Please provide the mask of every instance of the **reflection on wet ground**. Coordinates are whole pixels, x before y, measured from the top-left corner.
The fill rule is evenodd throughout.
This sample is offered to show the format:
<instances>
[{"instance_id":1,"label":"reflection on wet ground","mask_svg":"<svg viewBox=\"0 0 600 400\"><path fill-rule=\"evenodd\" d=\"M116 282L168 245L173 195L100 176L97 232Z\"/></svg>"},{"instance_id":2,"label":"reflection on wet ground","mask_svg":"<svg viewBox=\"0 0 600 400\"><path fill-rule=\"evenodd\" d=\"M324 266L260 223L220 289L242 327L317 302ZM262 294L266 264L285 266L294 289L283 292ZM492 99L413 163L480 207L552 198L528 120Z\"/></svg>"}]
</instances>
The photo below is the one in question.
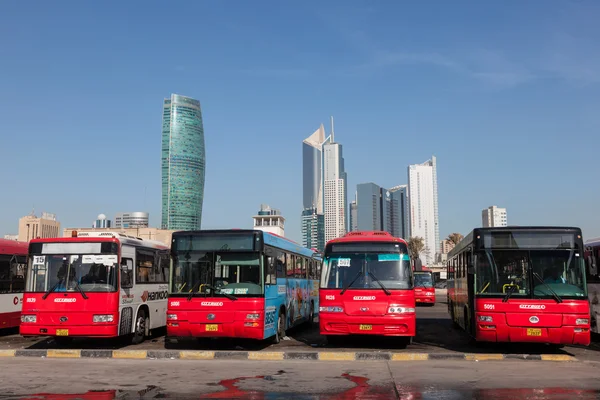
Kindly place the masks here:
<instances>
[{"instance_id":1,"label":"reflection on wet ground","mask_svg":"<svg viewBox=\"0 0 600 400\"><path fill-rule=\"evenodd\" d=\"M278 375L282 375L286 371L280 371L276 374L260 376L244 377L223 380L213 385L224 388L215 392L203 394L199 393L195 394L170 393L156 386L149 386L141 390L124 390L118 389L95 391L75 394L55 393L41 393L26 395L0 395L0 400L111 400L150 399L224 399L267 400L291 399L338 400L351 400L355 399L378 400L396 399L407 400L449 400L460 399L483 400L504 400L523 399L546 400L588 400L600 398L600 390L586 390L562 388L547 388L541 389L529 388L515 389L511 388L495 389L453 389L429 387L419 387L414 385L380 386L371 386L367 377L344 374L340 377L353 383L352 387L341 392L317 394L304 391L296 392L292 390L275 392L271 391L246 390L241 387L245 381L253 380L267 382L276 380Z\"/></svg>"}]
</instances>

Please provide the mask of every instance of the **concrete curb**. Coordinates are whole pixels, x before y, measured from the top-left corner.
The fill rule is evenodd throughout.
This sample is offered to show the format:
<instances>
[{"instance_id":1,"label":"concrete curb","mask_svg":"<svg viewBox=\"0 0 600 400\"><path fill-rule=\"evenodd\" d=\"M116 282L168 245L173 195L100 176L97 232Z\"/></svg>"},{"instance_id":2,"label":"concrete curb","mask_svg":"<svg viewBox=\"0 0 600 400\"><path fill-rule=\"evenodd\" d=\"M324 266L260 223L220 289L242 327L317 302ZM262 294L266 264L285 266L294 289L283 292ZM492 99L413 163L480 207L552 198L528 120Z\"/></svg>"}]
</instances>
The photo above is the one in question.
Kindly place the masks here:
<instances>
[{"instance_id":1,"label":"concrete curb","mask_svg":"<svg viewBox=\"0 0 600 400\"><path fill-rule=\"evenodd\" d=\"M166 350L87 350L53 349L47 350L19 349L17 350L0 350L0 358L13 357L58 358L103 358L126 359L173 359L196 360L248 360L271 361L295 360L330 361L390 361L394 362L413 361L455 360L474 361L530 360L537 361L572 362L578 361L575 357L564 354L544 354L540 355L520 354L435 353L403 353L381 352L357 352L293 351L289 352L235 351L194 351L186 350L182 351Z\"/></svg>"}]
</instances>

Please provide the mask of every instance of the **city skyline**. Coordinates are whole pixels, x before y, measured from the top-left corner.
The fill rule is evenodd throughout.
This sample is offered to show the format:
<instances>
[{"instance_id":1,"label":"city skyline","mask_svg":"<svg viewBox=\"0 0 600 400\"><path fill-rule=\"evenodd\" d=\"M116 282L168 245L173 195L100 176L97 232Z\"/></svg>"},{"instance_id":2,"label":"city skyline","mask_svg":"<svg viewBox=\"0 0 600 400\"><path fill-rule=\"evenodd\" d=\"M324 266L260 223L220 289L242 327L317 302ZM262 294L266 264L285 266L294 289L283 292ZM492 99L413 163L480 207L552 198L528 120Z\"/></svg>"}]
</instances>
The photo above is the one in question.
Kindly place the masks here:
<instances>
[{"instance_id":1,"label":"city skyline","mask_svg":"<svg viewBox=\"0 0 600 400\"><path fill-rule=\"evenodd\" d=\"M593 40L600 29L590 18L599 6L592 2L550 3L546 6L490 4L480 5L441 4L429 30L422 23L427 6L419 4L399 5L302 4L294 18L285 17L272 24L275 9L265 4L245 5L227 11L212 4L182 4L178 10L147 6L142 17L132 4L125 4L118 15L85 3L73 4L68 13L49 4L39 4L32 13L23 3L6 3L0 16L0 26L12 34L4 37L5 60L0 103L5 116L0 145L7 150L0 166L12 183L0 202L0 233L15 234L19 219L33 207L55 211L64 226L88 226L100 211L111 217L123 210L143 210L150 213L150 226L161 226L160 138L158 133L163 97L179 92L202 101L206 132L207 163L201 228L248 227L248 218L262 201L277 205L286 217L286 235L300 243L302 200L299 142L333 114L344 148L349 189L369 180L387 188L404 181L404 166L438 156L440 238L456 231L465 234L481 224L481 210L493 203L511 210L510 223L522 225L572 225L581 227L585 238L600 236L600 219L594 203L600 192L585 176L594 169L600 119L596 111L599 84ZM587 145L570 152L564 152L564 136L579 136ZM566 181L570 189L547 196L549 182ZM199 43L198 37L220 37L220 41L202 41L202 51L188 51ZM163 33L177 29L179 40L168 40ZM282 15L291 15L292 6L279 4ZM206 23L196 27L197 15L206 16ZM64 197L58 188L77 187ZM184 56L165 57L165 49ZM136 40L122 40L134 31ZM64 118L65 104L69 104L69 118ZM415 40L401 41L409 32ZM489 17L500 13L505 17L496 20ZM508 25L518 28L505 34ZM323 15L337 15L335 22ZM458 16L468 10L468 18Z\"/></svg>"}]
</instances>

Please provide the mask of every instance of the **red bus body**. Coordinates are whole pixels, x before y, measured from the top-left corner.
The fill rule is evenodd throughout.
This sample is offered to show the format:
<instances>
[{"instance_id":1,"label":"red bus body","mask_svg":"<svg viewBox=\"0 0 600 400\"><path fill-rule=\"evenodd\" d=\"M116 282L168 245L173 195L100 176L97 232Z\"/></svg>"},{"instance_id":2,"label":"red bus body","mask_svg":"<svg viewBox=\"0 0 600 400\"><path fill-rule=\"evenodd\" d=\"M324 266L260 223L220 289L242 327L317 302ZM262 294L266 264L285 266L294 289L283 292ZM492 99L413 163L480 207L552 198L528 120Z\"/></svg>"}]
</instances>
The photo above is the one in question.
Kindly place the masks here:
<instances>
[{"instance_id":1,"label":"red bus body","mask_svg":"<svg viewBox=\"0 0 600 400\"><path fill-rule=\"evenodd\" d=\"M114 290L101 292L85 291L86 300L78 290L49 292L44 300L46 292L25 290L20 328L21 336L49 336L66 339L73 337L100 338L108 338L133 333L136 326L136 318L143 309L147 318L144 335L149 335L149 330L166 325L167 287L165 283L161 292L156 291L157 285L148 283L144 285L136 284L127 289L122 288L123 271L118 270L114 284ZM55 244L63 245L76 244L113 244L119 265L123 257L136 257L129 254L139 248L164 252L168 260L168 247L153 241L148 241L129 236L110 233L107 237L86 236L90 232L81 232L80 237L33 239L30 243L30 274L33 274L31 249L36 245ZM95 322L95 316L110 316L111 320ZM32 285L32 277L28 277L28 285ZM49 276L51 269L46 264ZM25 317L34 319L25 321ZM159 297L163 300L161 306ZM154 293L163 293L158 296ZM134 271L138 270L137 264Z\"/></svg>"},{"instance_id":2,"label":"red bus body","mask_svg":"<svg viewBox=\"0 0 600 400\"><path fill-rule=\"evenodd\" d=\"M408 343L416 333L415 293L412 288L399 290L388 288L390 295L388 295L380 288L373 287L368 289L348 288L342 295L340 287L328 288L327 275L334 266L328 266L328 261L332 254L333 246L339 244L360 244L367 245L390 244L398 244L405 248L406 244L404 240L391 236L388 232L373 231L351 232L342 237L328 242L324 253L319 301L320 306L319 319L320 334L329 337L348 335L377 335L406 337ZM412 273L408 265L408 274ZM402 309L401 313L393 312Z\"/></svg>"},{"instance_id":3,"label":"red bus body","mask_svg":"<svg viewBox=\"0 0 600 400\"><path fill-rule=\"evenodd\" d=\"M424 304L434 306L436 301L435 287L433 285L433 273L429 270L423 267L423 271L414 271L415 279L414 289L415 293L415 300L417 305ZM419 284L420 280L418 279L418 275L427 275L430 279L432 286L430 287L423 286Z\"/></svg>"},{"instance_id":4,"label":"red bus body","mask_svg":"<svg viewBox=\"0 0 600 400\"><path fill-rule=\"evenodd\" d=\"M0 280L0 329L18 327L20 323L21 308L23 300L23 295L26 273L28 243L9 240L4 239L0 239Z\"/></svg>"},{"instance_id":5,"label":"red bus body","mask_svg":"<svg viewBox=\"0 0 600 400\"><path fill-rule=\"evenodd\" d=\"M590 345L590 310L585 283L585 268L583 264L583 243L581 239L581 231L577 228L527 227L507 227L503 228L476 228L448 254L448 307L451 319L477 341L488 342L519 342L585 345ZM567 259L574 264L567 271L573 275L578 274L578 293L566 295L558 289L564 284L568 291L575 286L567 281L551 282L548 275L543 277L533 268L535 259L538 272L552 270L544 262L558 259L560 254L568 254L572 252L572 257ZM564 240L572 242L572 247L554 247L553 240ZM490 279L479 277L490 273L490 260L494 261L494 269ZM502 280L523 276L527 279L518 283ZM512 286L520 288L523 292L506 290ZM491 282L499 282L494 290L489 289ZM494 241L501 243L496 249L491 246ZM558 283L555 287L543 282ZM531 294L530 286L535 288L535 294ZM507 243L514 247L507 251ZM551 296L552 291L558 298Z\"/></svg>"}]
</instances>

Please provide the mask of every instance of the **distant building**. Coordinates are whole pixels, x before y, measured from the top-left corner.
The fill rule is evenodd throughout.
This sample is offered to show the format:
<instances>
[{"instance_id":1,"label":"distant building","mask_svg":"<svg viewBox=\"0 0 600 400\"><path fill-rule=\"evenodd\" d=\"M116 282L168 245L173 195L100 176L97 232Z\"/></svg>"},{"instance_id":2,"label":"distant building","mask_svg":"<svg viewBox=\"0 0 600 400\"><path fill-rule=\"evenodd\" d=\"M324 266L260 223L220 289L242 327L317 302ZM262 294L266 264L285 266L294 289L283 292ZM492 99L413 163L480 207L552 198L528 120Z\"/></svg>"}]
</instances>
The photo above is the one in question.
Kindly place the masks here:
<instances>
[{"instance_id":1,"label":"distant building","mask_svg":"<svg viewBox=\"0 0 600 400\"><path fill-rule=\"evenodd\" d=\"M439 235L438 206L437 177L436 157L434 156L424 163L420 164L409 165L408 170L408 191L410 212L409 216L410 220L410 235L414 237L421 237L424 239L425 249L420 256L421 259L425 265L433 264L439 249L440 242Z\"/></svg>"},{"instance_id":2,"label":"distant building","mask_svg":"<svg viewBox=\"0 0 600 400\"><path fill-rule=\"evenodd\" d=\"M143 239L159 241L170 247L172 234L176 230L166 230L155 228L122 228L118 229L113 227L114 228L65 228L63 231L63 237L71 237L73 231L82 232L117 232L123 234L129 235Z\"/></svg>"},{"instance_id":3,"label":"distant building","mask_svg":"<svg viewBox=\"0 0 600 400\"><path fill-rule=\"evenodd\" d=\"M26 242L36 238L54 238L60 236L60 224L56 219L55 214L46 213L44 212L39 218L33 214L22 217L19 221L19 227L18 240L21 241Z\"/></svg>"},{"instance_id":4,"label":"distant building","mask_svg":"<svg viewBox=\"0 0 600 400\"><path fill-rule=\"evenodd\" d=\"M18 234L14 235L15 234L6 234L5 236L4 234L4 239L7 240L18 241Z\"/></svg>"},{"instance_id":5,"label":"distant building","mask_svg":"<svg viewBox=\"0 0 600 400\"><path fill-rule=\"evenodd\" d=\"M149 227L149 213L145 212L125 212L116 214L115 219L115 228L145 228Z\"/></svg>"},{"instance_id":6,"label":"distant building","mask_svg":"<svg viewBox=\"0 0 600 400\"><path fill-rule=\"evenodd\" d=\"M99 214L97 218L94 222L93 224L93 228L110 228L111 226L112 221L108 219L107 218L105 214Z\"/></svg>"},{"instance_id":7,"label":"distant building","mask_svg":"<svg viewBox=\"0 0 600 400\"><path fill-rule=\"evenodd\" d=\"M349 230L352 231L357 231L358 229L357 221L358 215L357 202L358 201L354 200L350 202L349 209Z\"/></svg>"},{"instance_id":8,"label":"distant building","mask_svg":"<svg viewBox=\"0 0 600 400\"><path fill-rule=\"evenodd\" d=\"M301 218L302 242L303 247L311 249L316 249L321 252L324 252L325 242L325 219L324 215L317 212L317 207L307 208L303 210Z\"/></svg>"},{"instance_id":9,"label":"distant building","mask_svg":"<svg viewBox=\"0 0 600 400\"><path fill-rule=\"evenodd\" d=\"M205 177L205 141L200 101L176 94L172 94L170 98L164 100L162 126L162 154L161 158L162 182L162 216L161 227L165 229L188 230L196 230L201 228L201 223L204 193Z\"/></svg>"},{"instance_id":10,"label":"distant building","mask_svg":"<svg viewBox=\"0 0 600 400\"><path fill-rule=\"evenodd\" d=\"M440 250L441 254L446 254L450 252L455 246L455 244L449 240L445 239L440 242Z\"/></svg>"},{"instance_id":11,"label":"distant building","mask_svg":"<svg viewBox=\"0 0 600 400\"><path fill-rule=\"evenodd\" d=\"M407 239L409 235L407 195L406 185L397 186L389 190L381 187L373 183L365 183L357 185L356 216L356 230L379 230L388 232L396 237Z\"/></svg>"},{"instance_id":12,"label":"distant building","mask_svg":"<svg viewBox=\"0 0 600 400\"><path fill-rule=\"evenodd\" d=\"M496 206L491 206L486 209L482 210L482 227L507 227L507 212L506 208L500 208Z\"/></svg>"},{"instance_id":13,"label":"distant building","mask_svg":"<svg viewBox=\"0 0 600 400\"><path fill-rule=\"evenodd\" d=\"M278 209L271 209L267 204L261 204L261 208L257 215L253 216L254 224L254 229L261 230L265 232L273 233L283 237L284 236L284 228L285 218L283 217Z\"/></svg>"},{"instance_id":14,"label":"distant building","mask_svg":"<svg viewBox=\"0 0 600 400\"><path fill-rule=\"evenodd\" d=\"M333 117L332 122L331 133L323 145L323 199L325 219L325 240L327 241L346 235L348 225L347 200L347 174L345 170L345 165L342 145L334 141Z\"/></svg>"}]
</instances>

